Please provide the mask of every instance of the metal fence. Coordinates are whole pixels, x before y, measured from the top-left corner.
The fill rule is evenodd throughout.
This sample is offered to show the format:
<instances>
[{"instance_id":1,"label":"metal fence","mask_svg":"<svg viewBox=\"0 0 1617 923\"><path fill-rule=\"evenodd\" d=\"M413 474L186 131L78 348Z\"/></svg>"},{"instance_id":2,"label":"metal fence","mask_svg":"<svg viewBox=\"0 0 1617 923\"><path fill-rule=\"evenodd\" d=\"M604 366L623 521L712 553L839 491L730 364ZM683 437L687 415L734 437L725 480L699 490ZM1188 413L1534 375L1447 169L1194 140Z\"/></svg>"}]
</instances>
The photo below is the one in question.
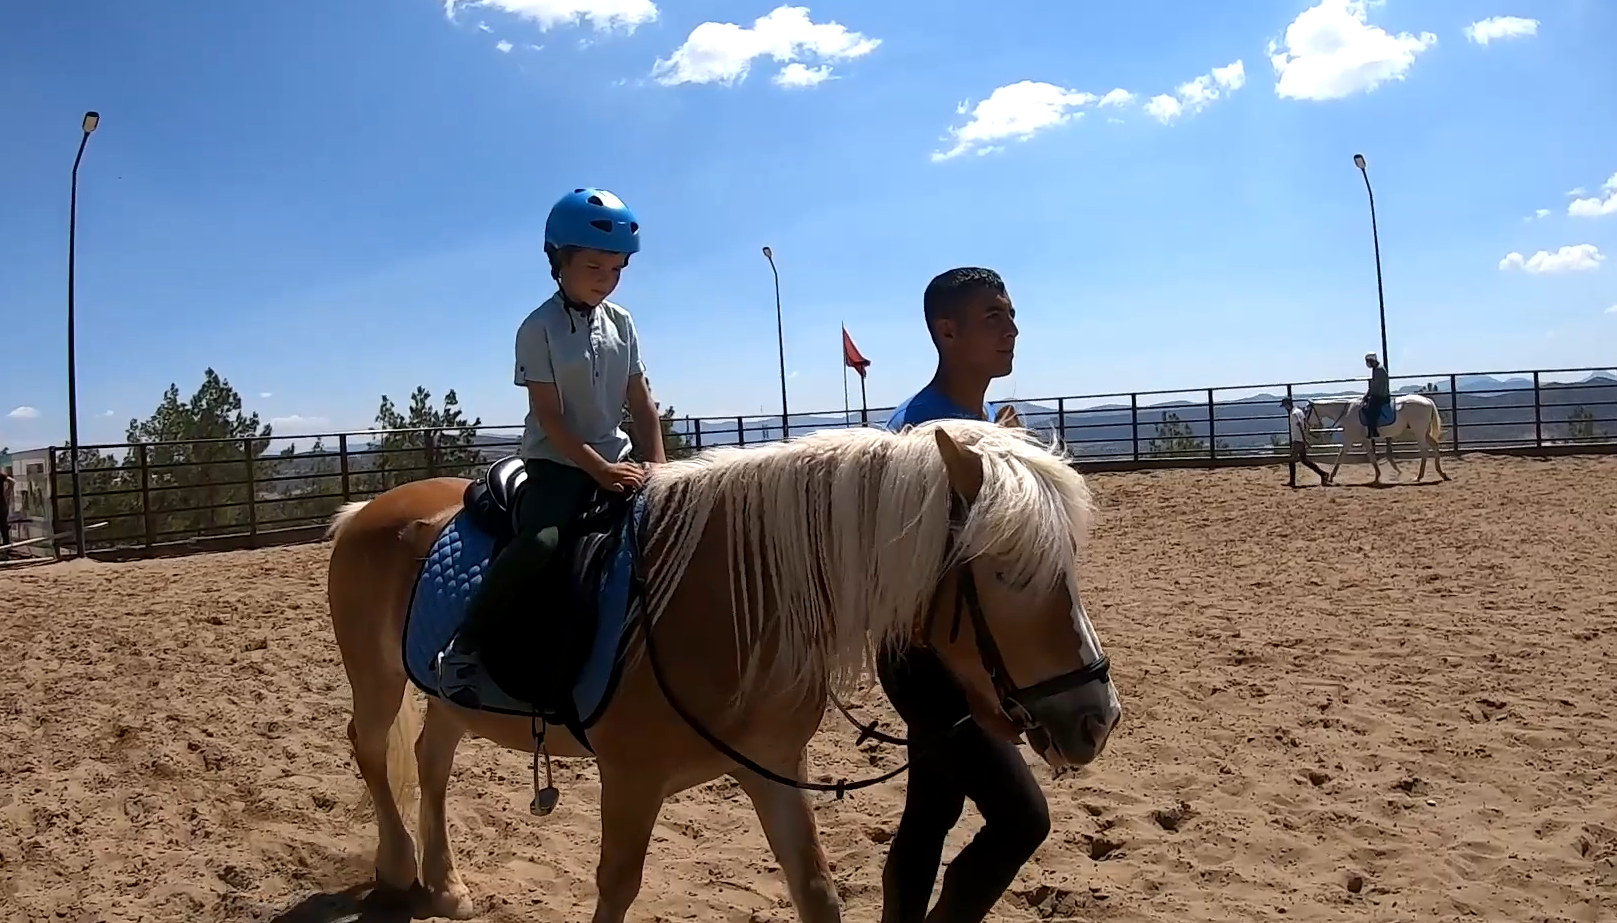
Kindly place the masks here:
<instances>
[{"instance_id":1,"label":"metal fence","mask_svg":"<svg viewBox=\"0 0 1617 923\"><path fill-rule=\"evenodd\" d=\"M441 475L473 476L491 460L515 452L520 426L502 426L463 431L393 430L252 439L90 446L80 447L81 491L90 550L159 548L236 537L288 540L315 534L341 503L372 496L410 480ZM1061 436L1075 461L1099 466L1212 465L1283 461L1287 448L1287 421L1277 401L1285 395L1297 401L1363 394L1363 380L1341 380L1172 391L1154 391L1013 401L1027 426ZM1443 449L1452 453L1503 449L1617 451L1617 372L1587 368L1394 377L1395 392L1419 391L1435 403L1443 417ZM665 441L674 456L719 445L750 445L818 430L860 425L859 415L836 412L789 416L684 417L665 423ZM52 491L45 531L60 535L74 520L66 450L54 446L49 453ZM1335 429L1313 434L1319 450L1335 452ZM886 408L869 412L868 421L879 424L891 412Z\"/></svg>"}]
</instances>

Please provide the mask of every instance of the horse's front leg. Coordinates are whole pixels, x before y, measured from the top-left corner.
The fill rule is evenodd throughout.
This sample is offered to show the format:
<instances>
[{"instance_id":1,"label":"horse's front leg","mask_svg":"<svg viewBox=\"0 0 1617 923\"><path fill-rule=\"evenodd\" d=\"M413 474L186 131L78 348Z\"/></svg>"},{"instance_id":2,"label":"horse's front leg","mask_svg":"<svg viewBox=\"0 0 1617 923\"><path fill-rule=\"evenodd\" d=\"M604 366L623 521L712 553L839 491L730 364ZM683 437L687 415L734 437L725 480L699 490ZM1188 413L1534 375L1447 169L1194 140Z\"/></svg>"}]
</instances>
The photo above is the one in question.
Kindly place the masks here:
<instances>
[{"instance_id":1,"label":"horse's front leg","mask_svg":"<svg viewBox=\"0 0 1617 923\"><path fill-rule=\"evenodd\" d=\"M644 864L652 833L665 796L664 780L655 772L643 772L642 767L621 765L603 758L599 764L601 795L601 845L596 877L597 901L592 923L622 923L641 886Z\"/></svg>"},{"instance_id":2,"label":"horse's front leg","mask_svg":"<svg viewBox=\"0 0 1617 923\"><path fill-rule=\"evenodd\" d=\"M1328 480L1334 484L1339 469L1352 443L1344 434L1343 443L1339 450L1329 476Z\"/></svg>"},{"instance_id":3,"label":"horse's front leg","mask_svg":"<svg viewBox=\"0 0 1617 923\"><path fill-rule=\"evenodd\" d=\"M785 876L793 903L802 923L841 923L840 905L824 852L818 838L814 815L806 793L768 780L749 770L738 769L731 773L752 801L768 841ZM806 779L806 753L798 757L794 778Z\"/></svg>"},{"instance_id":4,"label":"horse's front leg","mask_svg":"<svg viewBox=\"0 0 1617 923\"><path fill-rule=\"evenodd\" d=\"M1401 469L1396 461L1394 441L1391 437L1387 437L1384 441L1385 447L1385 455L1386 459L1396 473L1401 476Z\"/></svg>"},{"instance_id":5,"label":"horse's front leg","mask_svg":"<svg viewBox=\"0 0 1617 923\"><path fill-rule=\"evenodd\" d=\"M1381 483L1381 470L1376 456L1375 439L1367 437L1365 442L1366 448L1365 452L1367 459L1373 470L1373 483L1377 484Z\"/></svg>"}]
</instances>

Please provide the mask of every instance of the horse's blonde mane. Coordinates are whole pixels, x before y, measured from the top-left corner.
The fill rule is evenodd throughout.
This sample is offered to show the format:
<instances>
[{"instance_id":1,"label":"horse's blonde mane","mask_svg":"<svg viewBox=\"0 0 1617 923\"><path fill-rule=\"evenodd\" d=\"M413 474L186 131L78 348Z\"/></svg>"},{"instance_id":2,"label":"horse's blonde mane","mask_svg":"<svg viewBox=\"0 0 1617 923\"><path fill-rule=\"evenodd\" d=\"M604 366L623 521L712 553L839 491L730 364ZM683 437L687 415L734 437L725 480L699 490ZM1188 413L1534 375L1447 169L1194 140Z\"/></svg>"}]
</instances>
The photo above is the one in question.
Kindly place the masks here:
<instances>
[{"instance_id":1,"label":"horse's blonde mane","mask_svg":"<svg viewBox=\"0 0 1617 923\"><path fill-rule=\"evenodd\" d=\"M1086 484L1061 451L1030 432L978 421L948 420L896 433L870 428L819 431L792 441L748 448L722 447L655 468L647 486L649 532L642 546L657 548L648 577L648 617L658 618L690 564L712 513L722 504L728 536L728 563L745 691L754 685L766 618L777 622L770 678L786 688L846 687L862 671L867 644L903 643L942 575L949 522L949 480L933 430L940 428L983 459L984 484L956 541L956 554L965 559L988 553L1002 560L1007 579L1071 585L1074 559L1092 518L1092 500Z\"/></svg>"}]
</instances>

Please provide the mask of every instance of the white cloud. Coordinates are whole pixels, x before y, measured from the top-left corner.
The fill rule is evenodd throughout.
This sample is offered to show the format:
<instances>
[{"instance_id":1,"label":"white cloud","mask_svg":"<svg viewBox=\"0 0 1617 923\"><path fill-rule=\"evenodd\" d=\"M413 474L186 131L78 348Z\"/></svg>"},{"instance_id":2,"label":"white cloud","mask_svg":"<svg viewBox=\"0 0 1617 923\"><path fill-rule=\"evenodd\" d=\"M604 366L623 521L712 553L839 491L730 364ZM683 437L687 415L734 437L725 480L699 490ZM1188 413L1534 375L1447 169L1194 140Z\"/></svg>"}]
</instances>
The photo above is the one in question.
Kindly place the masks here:
<instances>
[{"instance_id":1,"label":"white cloud","mask_svg":"<svg viewBox=\"0 0 1617 923\"><path fill-rule=\"evenodd\" d=\"M998 143L1009 140L1025 141L1040 131L1081 116L1077 109L1096 100L1096 95L1046 83L1026 80L997 88L973 108L968 102L957 106L957 115L970 115L964 125L950 128L948 136L954 139L954 145L947 150L934 152L930 158L935 162L950 159L970 151L985 154L998 149Z\"/></svg>"},{"instance_id":2,"label":"white cloud","mask_svg":"<svg viewBox=\"0 0 1617 923\"><path fill-rule=\"evenodd\" d=\"M1614 304L1606 309L1604 313L1617 315L1617 304Z\"/></svg>"},{"instance_id":3,"label":"white cloud","mask_svg":"<svg viewBox=\"0 0 1617 923\"><path fill-rule=\"evenodd\" d=\"M1226 66L1213 69L1210 73L1201 75L1179 86L1172 96L1164 94L1153 97L1146 105L1146 112L1165 125L1184 115L1199 112L1218 99L1243 87L1246 79L1243 62L1238 60Z\"/></svg>"},{"instance_id":4,"label":"white cloud","mask_svg":"<svg viewBox=\"0 0 1617 923\"><path fill-rule=\"evenodd\" d=\"M704 22L695 27L682 45L666 59L656 59L650 75L662 85L717 83L728 87L745 79L755 59L767 56L784 65L804 59L819 62L814 83L822 82L830 75L830 63L855 59L872 53L882 41L851 31L837 22L813 23L806 7L782 6L755 20L750 28L731 23ZM800 78L798 72L782 71L775 83L785 86L807 86L813 84L782 82Z\"/></svg>"},{"instance_id":5,"label":"white cloud","mask_svg":"<svg viewBox=\"0 0 1617 923\"><path fill-rule=\"evenodd\" d=\"M786 65L772 78L772 82L781 87L794 88L804 88L813 87L831 78L831 65L807 66L799 62L793 62Z\"/></svg>"},{"instance_id":6,"label":"white cloud","mask_svg":"<svg viewBox=\"0 0 1617 923\"><path fill-rule=\"evenodd\" d=\"M308 416L297 414L275 417L269 421L272 427L283 434L290 432L308 431L322 427L328 426L330 422L328 418L319 416Z\"/></svg>"},{"instance_id":7,"label":"white cloud","mask_svg":"<svg viewBox=\"0 0 1617 923\"><path fill-rule=\"evenodd\" d=\"M1112 106L1119 107L1129 105L1135 98L1135 94L1121 88L1115 88L1102 96L1098 102L1098 106Z\"/></svg>"},{"instance_id":8,"label":"white cloud","mask_svg":"<svg viewBox=\"0 0 1617 923\"><path fill-rule=\"evenodd\" d=\"M1485 46L1494 40L1511 39L1536 35L1539 24L1539 20L1510 16L1495 16L1472 23L1463 30L1466 37L1470 42Z\"/></svg>"},{"instance_id":9,"label":"white cloud","mask_svg":"<svg viewBox=\"0 0 1617 923\"><path fill-rule=\"evenodd\" d=\"M483 7L495 9L536 23L542 32L560 26L586 22L596 31L605 32L617 29L631 32L638 26L655 21L660 13L653 0L444 0L445 16L453 21L458 9L468 7ZM485 25L480 23L479 28L489 32Z\"/></svg>"},{"instance_id":10,"label":"white cloud","mask_svg":"<svg viewBox=\"0 0 1617 923\"><path fill-rule=\"evenodd\" d=\"M262 399L268 399L273 397L273 392L267 391L261 391L258 396Z\"/></svg>"},{"instance_id":11,"label":"white cloud","mask_svg":"<svg viewBox=\"0 0 1617 923\"><path fill-rule=\"evenodd\" d=\"M115 415L115 411L109 409L103 412L102 416L107 417L112 417Z\"/></svg>"},{"instance_id":12,"label":"white cloud","mask_svg":"<svg viewBox=\"0 0 1617 923\"><path fill-rule=\"evenodd\" d=\"M492 29L486 22L480 22L476 25L478 30L485 33L491 33ZM452 19L452 10L450 10L449 13Z\"/></svg>"},{"instance_id":13,"label":"white cloud","mask_svg":"<svg viewBox=\"0 0 1617 923\"><path fill-rule=\"evenodd\" d=\"M40 415L38 410L31 406L23 405L15 408L8 413L7 418L21 420L30 420L37 419Z\"/></svg>"},{"instance_id":14,"label":"white cloud","mask_svg":"<svg viewBox=\"0 0 1617 923\"><path fill-rule=\"evenodd\" d=\"M1523 222L1530 222L1534 220L1541 220L1549 216L1551 213L1550 209L1540 208L1535 210L1534 214L1523 218Z\"/></svg>"},{"instance_id":15,"label":"white cloud","mask_svg":"<svg viewBox=\"0 0 1617 923\"><path fill-rule=\"evenodd\" d=\"M1604 199L1597 197L1577 198L1568 205L1568 215L1578 217L1598 217L1617 214L1617 173L1614 173L1600 188L1606 194ZM1584 191L1581 187L1568 194L1582 196Z\"/></svg>"},{"instance_id":16,"label":"white cloud","mask_svg":"<svg viewBox=\"0 0 1617 923\"><path fill-rule=\"evenodd\" d=\"M1566 192L1565 195L1569 197L1578 197L1586 194L1586 188L1579 186L1581 187L1576 187Z\"/></svg>"},{"instance_id":17,"label":"white cloud","mask_svg":"<svg viewBox=\"0 0 1617 923\"><path fill-rule=\"evenodd\" d=\"M1571 272L1596 270L1605 257L1594 244L1565 245L1553 253L1541 250L1526 259L1518 252L1510 252L1498 263L1501 271L1518 270L1533 274L1557 274Z\"/></svg>"},{"instance_id":18,"label":"white cloud","mask_svg":"<svg viewBox=\"0 0 1617 923\"><path fill-rule=\"evenodd\" d=\"M511 42L504 40L499 40L494 47L501 53L509 53L514 47Z\"/></svg>"},{"instance_id":19,"label":"white cloud","mask_svg":"<svg viewBox=\"0 0 1617 923\"><path fill-rule=\"evenodd\" d=\"M1303 12L1286 28L1283 52L1273 40L1269 44L1270 61L1277 75L1276 94L1283 97L1317 101L1343 98L1358 92L1367 92L1390 80L1402 80L1418 55L1436 44L1437 36L1430 32L1389 34L1379 27L1368 25L1365 0L1323 0Z\"/></svg>"}]
</instances>

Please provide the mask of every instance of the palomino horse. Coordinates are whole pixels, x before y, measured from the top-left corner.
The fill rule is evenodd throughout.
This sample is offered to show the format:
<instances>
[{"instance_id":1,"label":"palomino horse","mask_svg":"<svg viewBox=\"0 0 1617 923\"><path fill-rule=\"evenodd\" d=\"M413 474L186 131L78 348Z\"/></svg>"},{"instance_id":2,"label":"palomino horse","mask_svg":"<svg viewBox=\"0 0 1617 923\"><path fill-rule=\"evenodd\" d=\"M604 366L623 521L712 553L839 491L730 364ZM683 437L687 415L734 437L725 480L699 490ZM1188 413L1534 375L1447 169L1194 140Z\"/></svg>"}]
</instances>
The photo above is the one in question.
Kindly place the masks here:
<instances>
[{"instance_id":1,"label":"palomino horse","mask_svg":"<svg viewBox=\"0 0 1617 923\"><path fill-rule=\"evenodd\" d=\"M460 512L468 481L442 477L409 483L340 510L330 526L329 600L335 633L354 699L349 736L378 820L376 874L382 889L424 889L433 914L465 919L475 911L447 838L445 790L457 744L468 733L516 750L599 760L601 827L594 922L621 921L638 893L648 846L661 805L669 795L729 773L750 797L802 921L840 921L840 908L808 798L806 745L821 723L828 695L858 682L872 644L933 646L962 686L977 721L1012 740L1025 733L1047 763L1058 769L1095 761L1122 714L1107 662L1078 596L1077 557L1093 512L1088 487L1059 451L1025 431L977 421L944 421L897 433L870 428L818 432L793 441L748 448L719 448L653 468L641 497L646 540L636 566L645 583L615 687L584 742L555 725L542 735L529 717L467 708L430 694L418 737L402 636L423 560ZM398 805L414 768L420 783L420 861ZM405 759L413 735L415 767Z\"/></svg>"},{"instance_id":2,"label":"palomino horse","mask_svg":"<svg viewBox=\"0 0 1617 923\"><path fill-rule=\"evenodd\" d=\"M1396 472L1400 470L1394 457L1392 441L1400 437L1411 437L1418 444L1420 461L1417 483L1423 480L1429 454L1440 477L1446 481L1450 479L1441 466L1442 421L1435 404L1429 399L1419 394L1407 394L1394 397L1395 418L1392 422L1378 427L1378 438L1387 439L1387 459ZM1362 398L1313 400L1307 412L1305 425L1311 427L1319 425L1326 419L1337 421L1342 431L1342 445L1330 474L1332 482L1350 446L1364 446L1366 456L1374 471L1374 483L1381 483L1381 471L1376 459L1373 441L1368 438L1368 430L1361 416Z\"/></svg>"}]
</instances>

